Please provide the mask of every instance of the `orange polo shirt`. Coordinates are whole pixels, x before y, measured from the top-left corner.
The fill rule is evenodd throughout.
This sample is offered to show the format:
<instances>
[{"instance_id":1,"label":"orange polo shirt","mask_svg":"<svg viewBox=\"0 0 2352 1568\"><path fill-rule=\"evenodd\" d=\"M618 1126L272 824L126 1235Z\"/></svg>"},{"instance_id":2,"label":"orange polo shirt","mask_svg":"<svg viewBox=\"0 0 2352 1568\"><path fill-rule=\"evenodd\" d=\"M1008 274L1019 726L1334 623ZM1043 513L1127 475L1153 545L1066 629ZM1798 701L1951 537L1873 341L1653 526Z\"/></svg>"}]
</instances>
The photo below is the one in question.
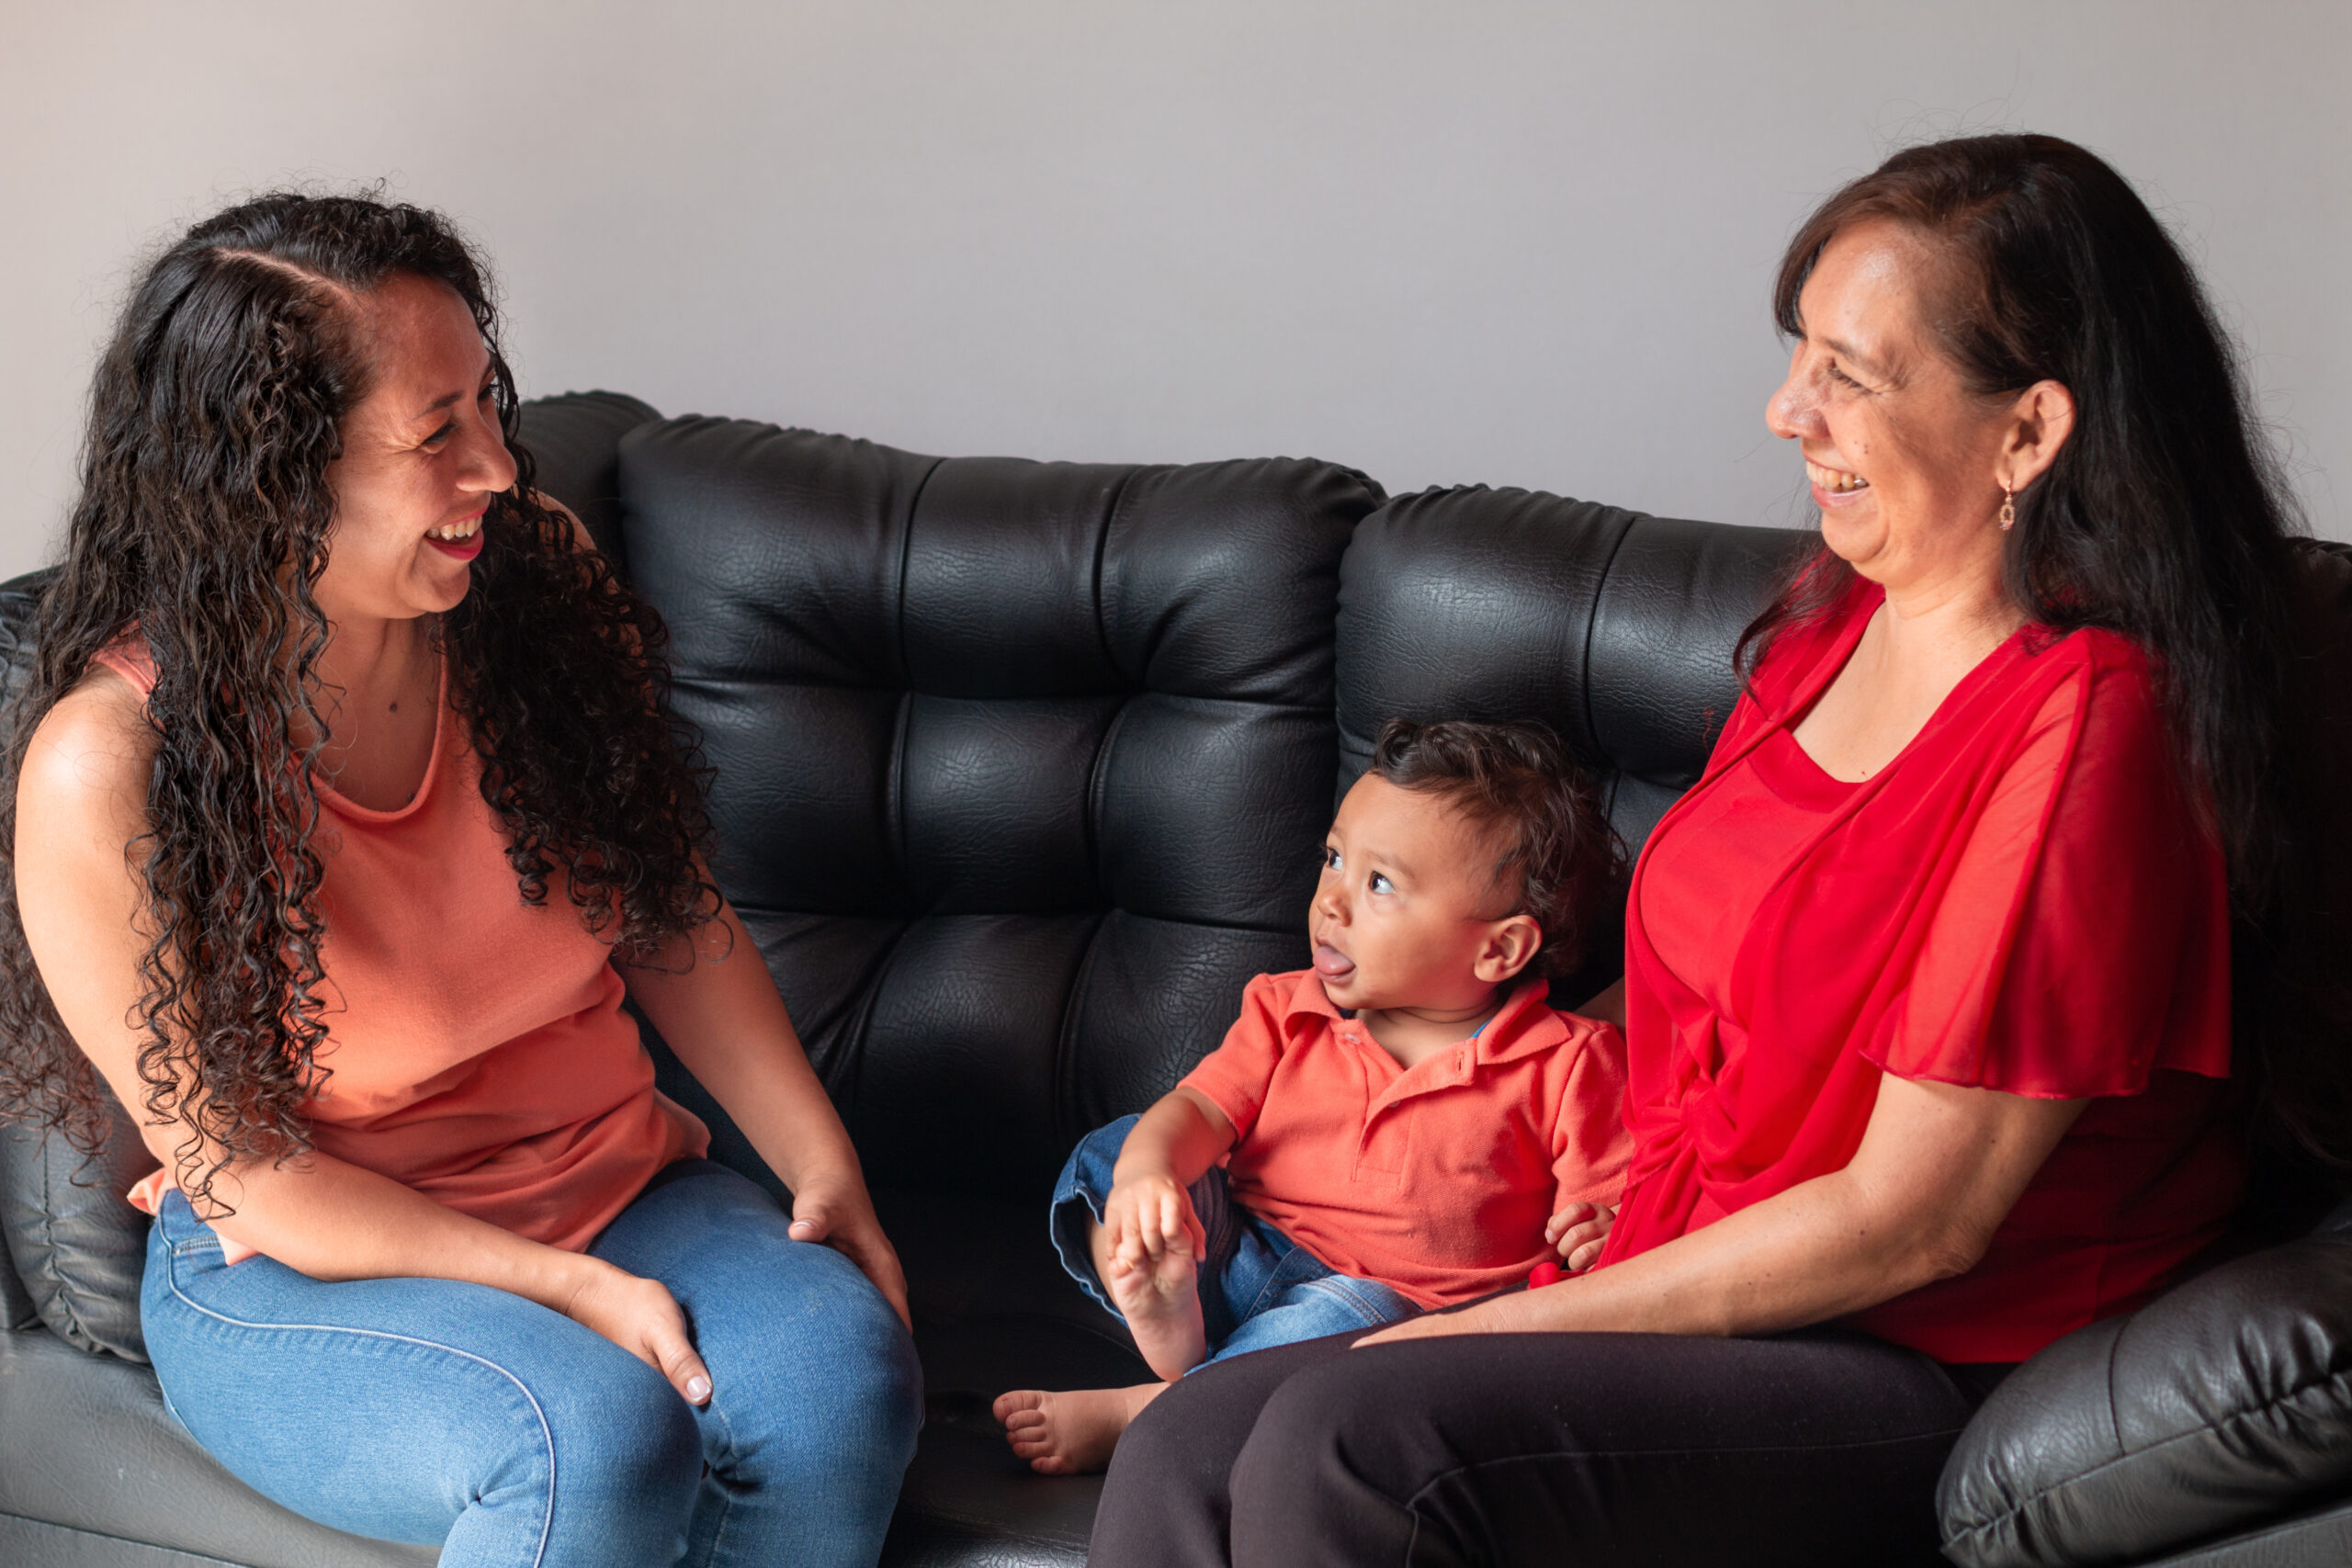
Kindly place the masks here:
<instances>
[{"instance_id":1,"label":"orange polo shirt","mask_svg":"<svg viewBox=\"0 0 2352 1568\"><path fill-rule=\"evenodd\" d=\"M1333 1007L1313 970L1256 977L1246 989L1241 1015L1221 1045L1181 1081L1218 1106L1238 1134L1227 1168L1233 1197L1335 1270L1387 1283L1425 1309L1467 1301L1522 1280L1537 1262L1557 1258L1542 1235L1548 1216L1573 1201L1616 1202L1633 1147L1623 1122L1625 1045L1613 1025L1549 1009L1544 981L1521 983L1478 1033L1405 1068L1354 1019Z\"/></svg>"}]
</instances>

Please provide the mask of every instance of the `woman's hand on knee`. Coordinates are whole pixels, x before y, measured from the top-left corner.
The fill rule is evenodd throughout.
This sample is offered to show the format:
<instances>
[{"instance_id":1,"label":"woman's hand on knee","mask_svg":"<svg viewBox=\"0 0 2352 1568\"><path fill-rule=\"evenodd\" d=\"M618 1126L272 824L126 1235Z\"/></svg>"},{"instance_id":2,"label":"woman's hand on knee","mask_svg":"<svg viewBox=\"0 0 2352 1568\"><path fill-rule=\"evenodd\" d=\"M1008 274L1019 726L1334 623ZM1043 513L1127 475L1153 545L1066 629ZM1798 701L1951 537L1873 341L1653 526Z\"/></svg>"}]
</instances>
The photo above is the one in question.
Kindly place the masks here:
<instances>
[{"instance_id":1,"label":"woman's hand on knee","mask_svg":"<svg viewBox=\"0 0 2352 1568\"><path fill-rule=\"evenodd\" d=\"M684 1315L668 1289L658 1281L633 1275L608 1265L597 1264L587 1270L563 1306L564 1314L656 1369L689 1404L707 1405L712 1394L711 1376L688 1337Z\"/></svg>"},{"instance_id":2,"label":"woman's hand on knee","mask_svg":"<svg viewBox=\"0 0 2352 1568\"><path fill-rule=\"evenodd\" d=\"M828 1244L847 1257L871 1281L901 1321L912 1332L906 1283L901 1263L882 1228L863 1179L854 1177L834 1180L808 1177L795 1190L789 1235L796 1241Z\"/></svg>"}]
</instances>

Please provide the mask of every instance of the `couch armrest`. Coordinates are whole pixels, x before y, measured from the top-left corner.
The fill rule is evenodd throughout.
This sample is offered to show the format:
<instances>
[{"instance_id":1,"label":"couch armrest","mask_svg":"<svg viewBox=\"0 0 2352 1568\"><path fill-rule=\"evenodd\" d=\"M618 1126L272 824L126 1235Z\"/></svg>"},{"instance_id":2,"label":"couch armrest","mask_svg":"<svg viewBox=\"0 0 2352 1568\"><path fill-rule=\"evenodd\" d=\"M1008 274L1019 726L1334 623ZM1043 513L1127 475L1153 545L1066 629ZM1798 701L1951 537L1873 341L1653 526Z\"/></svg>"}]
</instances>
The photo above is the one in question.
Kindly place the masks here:
<instances>
[{"instance_id":1,"label":"couch armrest","mask_svg":"<svg viewBox=\"0 0 2352 1568\"><path fill-rule=\"evenodd\" d=\"M2352 1233L2340 1213L2309 1237L2231 1261L2170 1292L2137 1314L2092 1325L2063 1339L2029 1361L1997 1389L1962 1435L1942 1474L1938 1499L1946 1555L1965 1568L2048 1568L2143 1562L2352 1492Z\"/></svg>"},{"instance_id":2,"label":"couch armrest","mask_svg":"<svg viewBox=\"0 0 2352 1568\"><path fill-rule=\"evenodd\" d=\"M126 1202L124 1193L157 1164L119 1107L114 1105L107 1141L95 1158L85 1158L58 1133L20 1126L0 1127L0 1232L40 1323L75 1348L146 1362L139 1306L149 1218Z\"/></svg>"}]
</instances>

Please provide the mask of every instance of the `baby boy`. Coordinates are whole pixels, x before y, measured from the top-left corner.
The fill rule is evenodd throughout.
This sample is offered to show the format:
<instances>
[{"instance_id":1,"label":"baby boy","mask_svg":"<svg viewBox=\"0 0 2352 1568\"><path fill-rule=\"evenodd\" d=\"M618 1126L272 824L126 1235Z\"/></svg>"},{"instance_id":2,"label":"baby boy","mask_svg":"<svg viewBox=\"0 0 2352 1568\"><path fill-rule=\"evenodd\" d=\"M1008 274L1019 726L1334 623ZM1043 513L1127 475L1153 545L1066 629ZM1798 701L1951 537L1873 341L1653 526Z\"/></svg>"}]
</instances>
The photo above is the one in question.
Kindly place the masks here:
<instances>
[{"instance_id":1,"label":"baby boy","mask_svg":"<svg viewBox=\"0 0 2352 1568\"><path fill-rule=\"evenodd\" d=\"M1599 1255L1631 1149L1621 1122L1624 1044L1612 1026L1548 1008L1545 979L1572 971L1618 882L1620 846L1557 740L1533 726L1390 722L1378 735L1372 766L1343 799L1328 838L1309 920L1313 967L1252 980L1226 1042L1147 1111L1091 1133L1069 1156L1053 1201L1053 1236L1066 1266L1094 1298L1125 1320L1158 1382L1125 1389L1007 1393L993 1406L1014 1450L1045 1474L1102 1469L1125 1427L1154 1395L1204 1360L1384 1324L1497 1292L1547 1260L1582 1269Z\"/></svg>"}]
</instances>

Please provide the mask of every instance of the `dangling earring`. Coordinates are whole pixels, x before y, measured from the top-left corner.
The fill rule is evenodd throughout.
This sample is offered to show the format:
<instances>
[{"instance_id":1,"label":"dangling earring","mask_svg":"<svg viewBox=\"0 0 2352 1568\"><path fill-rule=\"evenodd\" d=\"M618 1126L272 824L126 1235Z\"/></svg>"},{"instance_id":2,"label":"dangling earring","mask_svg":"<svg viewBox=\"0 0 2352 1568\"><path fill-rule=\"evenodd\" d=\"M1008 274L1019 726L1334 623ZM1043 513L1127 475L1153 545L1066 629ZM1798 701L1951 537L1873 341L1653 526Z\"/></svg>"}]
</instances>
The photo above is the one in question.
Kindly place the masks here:
<instances>
[{"instance_id":1,"label":"dangling earring","mask_svg":"<svg viewBox=\"0 0 2352 1568\"><path fill-rule=\"evenodd\" d=\"M2006 480L2003 484L2004 499L1999 514L2001 530L2006 533L2012 529L2015 522L2014 493Z\"/></svg>"}]
</instances>

